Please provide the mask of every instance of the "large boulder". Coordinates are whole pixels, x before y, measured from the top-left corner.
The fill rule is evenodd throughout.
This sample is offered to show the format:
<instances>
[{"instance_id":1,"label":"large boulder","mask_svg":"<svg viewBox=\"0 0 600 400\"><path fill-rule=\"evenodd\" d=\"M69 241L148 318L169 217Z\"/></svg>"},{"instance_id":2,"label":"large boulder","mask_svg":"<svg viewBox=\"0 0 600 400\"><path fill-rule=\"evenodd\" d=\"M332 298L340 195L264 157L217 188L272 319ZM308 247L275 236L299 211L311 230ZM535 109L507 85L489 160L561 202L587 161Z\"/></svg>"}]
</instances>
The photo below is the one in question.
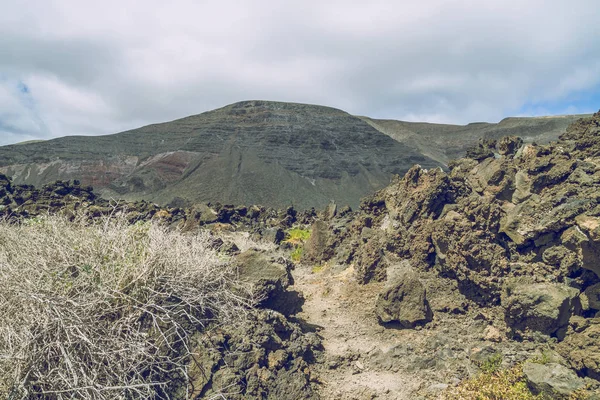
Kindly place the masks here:
<instances>
[{"instance_id":1,"label":"large boulder","mask_svg":"<svg viewBox=\"0 0 600 400\"><path fill-rule=\"evenodd\" d=\"M332 241L334 238L328 223L322 220L316 220L311 227L311 235L304 245L303 257L304 261L315 264L319 264L327 261L333 256L334 252L332 246Z\"/></svg>"},{"instance_id":2,"label":"large boulder","mask_svg":"<svg viewBox=\"0 0 600 400\"><path fill-rule=\"evenodd\" d=\"M291 302L298 302L302 301L301 299L290 295L286 289L293 284L293 279L291 273L292 263L281 257L273 257L262 251L251 249L242 253L236 257L235 262L237 266L240 280L250 286L251 295L257 302L259 306L276 310L285 314L290 314L292 310L297 309L296 304L287 304Z\"/></svg>"},{"instance_id":3,"label":"large boulder","mask_svg":"<svg viewBox=\"0 0 600 400\"><path fill-rule=\"evenodd\" d=\"M587 298L588 302L588 307L593 310L600 310L600 283L599 283L586 288L584 292Z\"/></svg>"},{"instance_id":4,"label":"large boulder","mask_svg":"<svg viewBox=\"0 0 600 400\"><path fill-rule=\"evenodd\" d=\"M541 394L552 399L568 399L575 392L585 387L586 383L584 379L578 377L576 373L570 369L562 365L554 363L543 364L528 362L523 365L523 372L527 380L528 385L535 394Z\"/></svg>"},{"instance_id":5,"label":"large boulder","mask_svg":"<svg viewBox=\"0 0 600 400\"><path fill-rule=\"evenodd\" d=\"M515 331L523 332L527 330L536 331L548 335L557 336L560 340L564 335L571 315L580 308L579 295L579 290L563 285L548 283L534 283L523 281L513 281L505 285L501 300L503 306L505 310L505 319L508 325Z\"/></svg>"},{"instance_id":6,"label":"large boulder","mask_svg":"<svg viewBox=\"0 0 600 400\"><path fill-rule=\"evenodd\" d=\"M425 323L432 320L432 313L426 297L426 291L415 272L406 268L402 268L390 275L386 286L379 296L376 303L376 313L381 322L385 323L392 322L399 322L402 327L407 328L411 328L420 323Z\"/></svg>"},{"instance_id":7,"label":"large boulder","mask_svg":"<svg viewBox=\"0 0 600 400\"><path fill-rule=\"evenodd\" d=\"M581 374L595 379L600 380L600 318L586 320L588 323L580 329L569 333L564 340L558 346L559 353L569 362L570 366L576 370Z\"/></svg>"}]
</instances>

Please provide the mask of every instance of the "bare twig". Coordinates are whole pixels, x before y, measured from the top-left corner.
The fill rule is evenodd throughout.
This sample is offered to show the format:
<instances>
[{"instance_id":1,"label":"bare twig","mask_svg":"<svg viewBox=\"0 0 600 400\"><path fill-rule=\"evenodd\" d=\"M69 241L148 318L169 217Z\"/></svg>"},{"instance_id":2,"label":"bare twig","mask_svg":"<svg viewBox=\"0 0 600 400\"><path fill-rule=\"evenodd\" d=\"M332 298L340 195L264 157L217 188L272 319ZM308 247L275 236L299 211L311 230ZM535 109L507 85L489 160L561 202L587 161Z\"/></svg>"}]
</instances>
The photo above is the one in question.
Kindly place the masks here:
<instances>
[{"instance_id":1,"label":"bare twig","mask_svg":"<svg viewBox=\"0 0 600 400\"><path fill-rule=\"evenodd\" d=\"M222 263L208 244L208 236L201 233L191 236L151 223L130 224L122 214L114 213L95 222L79 216L73 223L59 216L45 216L15 224L0 221L0 397L15 399L47 398L59 400L66 399L164 398L174 375L178 376L183 385L187 382L187 364L194 350L190 346L190 335L210 322L232 321L243 317L250 302L230 265Z\"/></svg>"}]
</instances>

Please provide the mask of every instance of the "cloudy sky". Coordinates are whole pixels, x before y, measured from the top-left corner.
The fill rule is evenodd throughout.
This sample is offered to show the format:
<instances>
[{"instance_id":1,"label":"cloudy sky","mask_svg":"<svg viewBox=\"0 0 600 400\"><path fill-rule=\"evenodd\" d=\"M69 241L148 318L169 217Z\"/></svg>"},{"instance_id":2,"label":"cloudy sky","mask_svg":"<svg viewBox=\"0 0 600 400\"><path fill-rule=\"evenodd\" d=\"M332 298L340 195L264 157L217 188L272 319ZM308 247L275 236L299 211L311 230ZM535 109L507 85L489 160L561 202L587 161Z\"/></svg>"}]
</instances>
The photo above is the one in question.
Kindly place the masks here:
<instances>
[{"instance_id":1,"label":"cloudy sky","mask_svg":"<svg viewBox=\"0 0 600 400\"><path fill-rule=\"evenodd\" d=\"M360 0L282 0L197 0L193 1L127 0L0 0L0 144L70 135L106 134L199 113L241 100L260 99L322 104L373 117L436 122L463 123L475 121L496 122L506 116L596 112L600 107L600 10L597 0Z\"/></svg>"}]
</instances>

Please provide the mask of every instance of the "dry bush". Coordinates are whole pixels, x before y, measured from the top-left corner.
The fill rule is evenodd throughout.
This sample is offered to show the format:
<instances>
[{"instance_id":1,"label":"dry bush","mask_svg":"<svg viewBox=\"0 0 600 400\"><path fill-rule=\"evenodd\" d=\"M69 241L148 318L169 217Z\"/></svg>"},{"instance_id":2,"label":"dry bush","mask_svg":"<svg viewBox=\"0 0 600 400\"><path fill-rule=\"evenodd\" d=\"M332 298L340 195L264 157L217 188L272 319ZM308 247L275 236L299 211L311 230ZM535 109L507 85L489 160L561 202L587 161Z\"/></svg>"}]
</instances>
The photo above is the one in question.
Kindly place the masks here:
<instances>
[{"instance_id":1,"label":"dry bush","mask_svg":"<svg viewBox=\"0 0 600 400\"><path fill-rule=\"evenodd\" d=\"M0 399L135 399L169 398L174 381L185 382L191 350L187 347L189 337L210 322L239 320L250 302L235 281L235 270L219 261L214 251L208 247L208 237L202 234L188 236L153 223L128 224L122 215L90 222L78 217L73 223L56 215L14 223L0 222Z\"/></svg>"},{"instance_id":2,"label":"dry bush","mask_svg":"<svg viewBox=\"0 0 600 400\"><path fill-rule=\"evenodd\" d=\"M278 246L273 243L268 243L264 241L259 241L253 240L248 232L225 232L220 234L221 237L234 243L238 248L242 252L252 249L262 250L272 252L276 250Z\"/></svg>"}]
</instances>

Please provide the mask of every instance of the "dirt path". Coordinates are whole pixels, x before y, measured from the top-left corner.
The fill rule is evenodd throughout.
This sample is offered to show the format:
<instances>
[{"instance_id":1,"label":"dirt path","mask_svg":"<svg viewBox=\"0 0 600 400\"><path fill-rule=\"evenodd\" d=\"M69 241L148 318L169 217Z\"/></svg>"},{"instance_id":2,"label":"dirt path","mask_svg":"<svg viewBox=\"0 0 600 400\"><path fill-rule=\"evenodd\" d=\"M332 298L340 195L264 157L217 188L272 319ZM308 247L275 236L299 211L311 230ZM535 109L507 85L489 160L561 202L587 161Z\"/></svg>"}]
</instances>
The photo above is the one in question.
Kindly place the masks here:
<instances>
[{"instance_id":1,"label":"dirt path","mask_svg":"<svg viewBox=\"0 0 600 400\"><path fill-rule=\"evenodd\" d=\"M326 360L320 372L320 377L322 384L322 395L324 399L414 399L413 393L422 386L423 382L416 374L412 374L377 365L372 360L379 355L389 353L391 349L403 343L418 341L419 332L387 329L379 324L373 311L376 296L380 288L378 284L366 285L358 285L353 278L352 267L336 274L325 271L314 273L307 266L301 266L294 271L295 284L294 289L303 293L306 301L298 317L310 324L317 326L325 348Z\"/></svg>"}]
</instances>

